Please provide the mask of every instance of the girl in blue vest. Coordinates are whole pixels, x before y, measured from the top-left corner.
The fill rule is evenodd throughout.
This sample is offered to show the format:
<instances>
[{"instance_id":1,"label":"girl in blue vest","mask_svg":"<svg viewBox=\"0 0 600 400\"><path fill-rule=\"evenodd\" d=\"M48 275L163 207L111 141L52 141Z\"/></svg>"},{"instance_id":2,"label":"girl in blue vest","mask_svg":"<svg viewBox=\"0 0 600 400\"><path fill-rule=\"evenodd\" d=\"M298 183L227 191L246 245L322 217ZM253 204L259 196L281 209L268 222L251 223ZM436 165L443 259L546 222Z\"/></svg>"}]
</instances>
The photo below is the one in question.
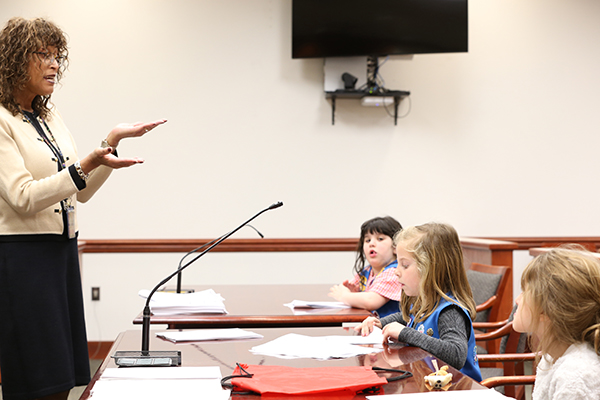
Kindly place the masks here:
<instances>
[{"instance_id":1,"label":"girl in blue vest","mask_svg":"<svg viewBox=\"0 0 600 400\"><path fill-rule=\"evenodd\" d=\"M386 216L371 219L362 224L360 238L357 248L357 254L354 267L355 275L352 280L346 280L342 284L331 287L329 295L337 300L353 307L370 310L380 317L389 315L398 312L401 293L400 286L395 274L397 263L393 240L394 235L403 228L401 224L392 217Z\"/></svg>"},{"instance_id":2,"label":"girl in blue vest","mask_svg":"<svg viewBox=\"0 0 600 400\"><path fill-rule=\"evenodd\" d=\"M475 340L472 322L476 315L475 305L464 267L462 250L457 232L452 226L436 223L430 223L405 229L395 236L394 240L398 263L396 274L402 290L399 313L393 314L381 319L369 317L356 329L364 336L370 334L374 325L383 329L384 342L397 341L421 348L465 374L478 381L482 379L477 359Z\"/></svg>"}]
</instances>

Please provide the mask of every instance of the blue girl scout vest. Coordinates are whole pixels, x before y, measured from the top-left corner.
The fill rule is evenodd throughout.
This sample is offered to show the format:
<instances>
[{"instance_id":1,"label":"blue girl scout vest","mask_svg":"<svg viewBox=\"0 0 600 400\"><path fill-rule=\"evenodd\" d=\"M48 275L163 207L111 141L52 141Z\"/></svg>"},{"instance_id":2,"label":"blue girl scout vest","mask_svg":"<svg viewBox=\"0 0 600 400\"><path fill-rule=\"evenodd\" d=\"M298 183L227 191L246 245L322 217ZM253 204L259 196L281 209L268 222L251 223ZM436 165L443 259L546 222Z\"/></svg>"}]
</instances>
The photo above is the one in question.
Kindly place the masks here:
<instances>
[{"instance_id":1,"label":"blue girl scout vest","mask_svg":"<svg viewBox=\"0 0 600 400\"><path fill-rule=\"evenodd\" d=\"M385 317L385 316L399 312L399 301L389 299L382 307L374 311L378 314L379 318ZM364 269L360 277L360 291L364 292L368 281L372 272L372 268L368 268L365 272ZM388 265L380 272L382 272L391 268L395 269L399 263L397 261L393 261Z\"/></svg>"},{"instance_id":2,"label":"blue girl scout vest","mask_svg":"<svg viewBox=\"0 0 600 400\"><path fill-rule=\"evenodd\" d=\"M420 332L439 339L438 324L439 315L442 310L449 306L458 304L450 302L443 298L442 298L438 307L427 319L414 325L414 315L411 314L409 323L406 326L416 329ZM468 342L468 354L464 367L459 371L479 382L482 380L481 374L478 362L476 349L475 336L472 323L470 325L470 334ZM460 309L465 313L470 321L471 321L468 311L459 305Z\"/></svg>"}]
</instances>

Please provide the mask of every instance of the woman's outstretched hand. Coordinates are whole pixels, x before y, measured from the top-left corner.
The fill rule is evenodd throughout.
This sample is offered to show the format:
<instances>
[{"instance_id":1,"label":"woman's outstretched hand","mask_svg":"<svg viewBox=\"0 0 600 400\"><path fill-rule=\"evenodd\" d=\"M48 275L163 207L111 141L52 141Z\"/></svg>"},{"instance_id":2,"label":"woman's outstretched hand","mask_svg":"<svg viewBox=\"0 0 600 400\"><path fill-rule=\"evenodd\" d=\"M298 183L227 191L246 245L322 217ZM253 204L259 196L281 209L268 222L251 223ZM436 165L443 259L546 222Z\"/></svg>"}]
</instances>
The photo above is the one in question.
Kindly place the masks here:
<instances>
[{"instance_id":1,"label":"woman's outstretched hand","mask_svg":"<svg viewBox=\"0 0 600 400\"><path fill-rule=\"evenodd\" d=\"M109 145L115 147L119 144L120 140L131 137L139 137L150 131L158 126L167 122L167 119L161 119L156 121L145 123L138 122L133 124L127 123L122 123L116 126L111 130L106 139Z\"/></svg>"},{"instance_id":2,"label":"woman's outstretched hand","mask_svg":"<svg viewBox=\"0 0 600 400\"><path fill-rule=\"evenodd\" d=\"M124 123L118 125L112 129L106 139L110 147L105 148L99 147L94 150L80 161L81 168L84 173L88 174L93 170L101 165L107 166L111 168L116 169L127 167L145 162L140 157L126 158L116 157L112 152L122 139L133 137L140 137L160 125L168 121L164 118L156 121L144 123L139 122L134 124Z\"/></svg>"},{"instance_id":3,"label":"woman's outstretched hand","mask_svg":"<svg viewBox=\"0 0 600 400\"><path fill-rule=\"evenodd\" d=\"M81 160L81 167L86 174L89 173L86 169L87 162L85 165L84 162L88 157L92 160L89 164L93 166L92 170L101 165L104 165L114 169L118 169L131 166L136 164L140 164L145 161L141 158L137 157L127 158L116 157L112 152L113 148L97 148L88 156Z\"/></svg>"}]
</instances>

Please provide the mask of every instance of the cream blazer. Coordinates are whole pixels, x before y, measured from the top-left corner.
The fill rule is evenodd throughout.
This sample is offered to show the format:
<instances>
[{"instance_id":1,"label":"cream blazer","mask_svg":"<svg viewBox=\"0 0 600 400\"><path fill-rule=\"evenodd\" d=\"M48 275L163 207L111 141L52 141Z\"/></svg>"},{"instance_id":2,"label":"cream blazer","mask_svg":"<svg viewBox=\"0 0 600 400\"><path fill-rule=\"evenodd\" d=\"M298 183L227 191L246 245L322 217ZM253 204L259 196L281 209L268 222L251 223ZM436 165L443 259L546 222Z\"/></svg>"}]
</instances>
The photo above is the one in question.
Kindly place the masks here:
<instances>
[{"instance_id":1,"label":"cream blazer","mask_svg":"<svg viewBox=\"0 0 600 400\"><path fill-rule=\"evenodd\" d=\"M65 159L67 167L59 172L55 158L51 150L41 139L35 128L20 114L14 116L4 107L0 105L0 235L49 234L62 234L64 228L61 212L60 201L69 197L77 213L77 202L87 202L105 181L113 169L103 166L92 171L84 189L79 191L74 179L69 172L68 167L78 160L75 141L56 110L45 120L49 127ZM77 230L77 217L75 220Z\"/></svg>"}]
</instances>

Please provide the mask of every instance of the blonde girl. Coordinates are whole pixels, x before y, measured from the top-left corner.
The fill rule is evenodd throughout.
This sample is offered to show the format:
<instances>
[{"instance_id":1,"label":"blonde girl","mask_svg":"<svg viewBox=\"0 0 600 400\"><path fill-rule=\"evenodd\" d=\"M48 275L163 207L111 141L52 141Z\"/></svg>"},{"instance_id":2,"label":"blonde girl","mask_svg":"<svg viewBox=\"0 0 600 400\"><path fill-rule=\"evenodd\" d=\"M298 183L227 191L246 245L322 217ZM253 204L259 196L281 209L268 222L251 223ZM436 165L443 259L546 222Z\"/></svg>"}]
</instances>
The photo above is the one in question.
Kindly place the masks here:
<instances>
[{"instance_id":1,"label":"blonde girl","mask_svg":"<svg viewBox=\"0 0 600 400\"><path fill-rule=\"evenodd\" d=\"M514 317L513 328L519 332L529 333L532 350L541 352L532 399L556 400L561 399L600 399L600 260L590 252L577 248L555 248L535 258L527 267L521 277L522 292L516 300L518 307Z\"/></svg>"},{"instance_id":2,"label":"blonde girl","mask_svg":"<svg viewBox=\"0 0 600 400\"><path fill-rule=\"evenodd\" d=\"M395 242L398 264L396 274L402 290L401 311L381 319L369 317L356 329L366 336L377 326L383 329L384 343L390 340L396 341L419 347L479 382L481 375L477 360L475 340L472 322L476 314L471 289L467 280L459 238L454 228L450 225L437 223L430 223L419 226L406 228L395 236Z\"/></svg>"},{"instance_id":3,"label":"blonde girl","mask_svg":"<svg viewBox=\"0 0 600 400\"><path fill-rule=\"evenodd\" d=\"M354 267L355 274L353 280L346 280L342 284L333 286L330 290L329 296L350 306L369 310L382 317L399 311L400 288L394 273L397 264L393 240L394 235L402 229L401 223L389 216L372 218L362 224L360 237L356 252L356 259Z\"/></svg>"}]
</instances>

